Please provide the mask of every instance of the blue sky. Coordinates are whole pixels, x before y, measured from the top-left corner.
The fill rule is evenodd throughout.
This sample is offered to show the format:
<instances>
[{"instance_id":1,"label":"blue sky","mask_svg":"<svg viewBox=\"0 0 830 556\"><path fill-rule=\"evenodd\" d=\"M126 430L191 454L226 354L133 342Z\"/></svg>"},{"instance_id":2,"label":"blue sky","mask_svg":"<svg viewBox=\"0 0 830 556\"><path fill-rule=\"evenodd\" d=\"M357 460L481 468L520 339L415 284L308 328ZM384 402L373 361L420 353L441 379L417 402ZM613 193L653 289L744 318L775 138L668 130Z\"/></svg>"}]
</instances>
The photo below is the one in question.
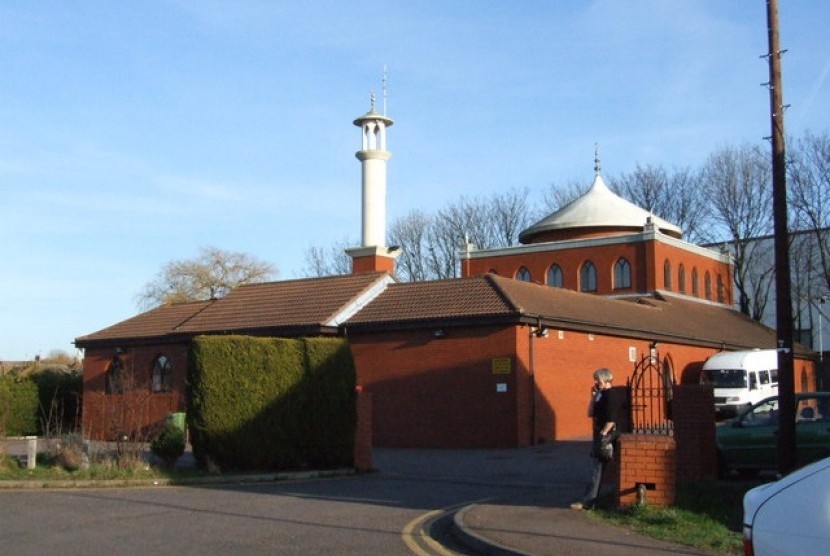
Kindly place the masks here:
<instances>
[{"instance_id":1,"label":"blue sky","mask_svg":"<svg viewBox=\"0 0 830 556\"><path fill-rule=\"evenodd\" d=\"M281 280L300 276L309 246L325 247L360 235L360 133L351 121L368 110L371 89L380 96L383 67L388 66L388 115L396 121L389 133L388 221L418 209L431 212L461 198L526 187L537 193L556 183L592 179L594 143L599 144L606 175L632 171L636 164L697 167L718 147L760 142L769 132L768 67L759 56L768 50L764 0L428 1L130 1L53 1L0 3L0 360L28 359L58 348L74 354L73 339L137 314L135 295L169 260L195 257L203 245L245 252L276 265ZM788 135L827 131L830 120L830 34L830 2L780 0L785 102L792 105L785 118Z\"/></svg>"}]
</instances>

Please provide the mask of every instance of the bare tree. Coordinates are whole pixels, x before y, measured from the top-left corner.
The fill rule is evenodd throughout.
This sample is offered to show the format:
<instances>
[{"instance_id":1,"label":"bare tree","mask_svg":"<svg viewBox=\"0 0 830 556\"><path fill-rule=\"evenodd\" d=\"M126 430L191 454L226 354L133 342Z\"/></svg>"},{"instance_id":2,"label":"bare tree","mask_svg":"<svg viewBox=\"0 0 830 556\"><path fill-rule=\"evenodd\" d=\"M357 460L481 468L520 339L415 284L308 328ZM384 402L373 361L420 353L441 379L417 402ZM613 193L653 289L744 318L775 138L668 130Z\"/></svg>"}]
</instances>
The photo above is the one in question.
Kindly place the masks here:
<instances>
[{"instance_id":1,"label":"bare tree","mask_svg":"<svg viewBox=\"0 0 830 556\"><path fill-rule=\"evenodd\" d=\"M311 246L305 254L305 265L302 270L302 275L308 277L318 277L349 274L352 270L352 259L345 250L358 244L356 241L347 238L338 242L327 248Z\"/></svg>"},{"instance_id":2,"label":"bare tree","mask_svg":"<svg viewBox=\"0 0 830 556\"><path fill-rule=\"evenodd\" d=\"M523 189L512 189L506 192L494 194L489 204L489 218L492 223L492 240L493 246L503 247L517 245L519 234L532 223L528 199L529 193L528 188Z\"/></svg>"},{"instance_id":3,"label":"bare tree","mask_svg":"<svg viewBox=\"0 0 830 556\"><path fill-rule=\"evenodd\" d=\"M738 294L739 308L744 314L751 315L750 307L766 303L751 297L769 295L763 287L753 291L750 275L766 275L768 262L760 250L754 247L759 242L752 240L769 234L772 230L771 189L769 185L770 170L768 157L756 146L745 145L738 148L725 147L710 155L700 174L700 182L712 206L713 221L718 227L718 231L729 244L734 261L734 281Z\"/></svg>"},{"instance_id":4,"label":"bare tree","mask_svg":"<svg viewBox=\"0 0 830 556\"><path fill-rule=\"evenodd\" d=\"M432 225L432 219L421 211L415 210L407 215L398 219L392 224L389 235L389 243L401 247L401 255L397 261L396 272L398 278L403 281L422 281L431 278L428 266L428 258L429 246L428 241L430 229Z\"/></svg>"},{"instance_id":5,"label":"bare tree","mask_svg":"<svg viewBox=\"0 0 830 556\"><path fill-rule=\"evenodd\" d=\"M271 264L260 261L250 255L244 253L225 251L215 247L203 247L198 257L191 259L174 260L166 264L153 280L145 285L141 293L136 296L139 307L146 309L165 304L196 300L207 300L224 296L239 285L267 281L277 272Z\"/></svg>"},{"instance_id":6,"label":"bare tree","mask_svg":"<svg viewBox=\"0 0 830 556\"><path fill-rule=\"evenodd\" d=\"M708 204L697 182L696 174L688 168L675 169L670 173L661 167L649 165L644 167L637 164L634 172L610 179L610 186L620 195L640 207L680 227L689 242L699 243L708 239L706 221L709 216Z\"/></svg>"},{"instance_id":7,"label":"bare tree","mask_svg":"<svg viewBox=\"0 0 830 556\"><path fill-rule=\"evenodd\" d=\"M817 263L816 271L820 273L820 282L823 286L823 292L815 292L814 295L825 293L830 289L830 211L826 208L830 198L830 137L826 132L818 135L807 132L796 144L796 148L790 150L790 159L788 163L790 202L793 208L797 228L808 232L814 239L815 249L813 254Z\"/></svg>"}]
</instances>

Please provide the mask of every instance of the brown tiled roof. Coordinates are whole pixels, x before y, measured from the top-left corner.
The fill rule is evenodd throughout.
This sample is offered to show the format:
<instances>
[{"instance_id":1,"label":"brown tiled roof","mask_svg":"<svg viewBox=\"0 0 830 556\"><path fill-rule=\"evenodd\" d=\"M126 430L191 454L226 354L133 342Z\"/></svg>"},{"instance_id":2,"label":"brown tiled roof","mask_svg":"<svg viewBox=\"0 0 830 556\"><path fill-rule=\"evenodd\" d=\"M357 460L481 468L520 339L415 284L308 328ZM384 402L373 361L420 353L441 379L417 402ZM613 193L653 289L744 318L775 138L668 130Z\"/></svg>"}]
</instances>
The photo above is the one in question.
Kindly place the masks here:
<instances>
[{"instance_id":1,"label":"brown tiled roof","mask_svg":"<svg viewBox=\"0 0 830 556\"><path fill-rule=\"evenodd\" d=\"M731 349L776 347L775 333L734 310L721 306L663 294L627 299L616 299L524 282L495 275L468 278L392 284L347 321L347 326L357 330L402 329L439 324L443 326L477 325L491 322L538 324L560 329ZM360 274L257 284L239 287L226 297L217 300L161 307L75 340L79 347L121 340L162 341L202 334L235 333L291 335L337 332L329 321L388 276L384 273Z\"/></svg>"},{"instance_id":2,"label":"brown tiled roof","mask_svg":"<svg viewBox=\"0 0 830 556\"><path fill-rule=\"evenodd\" d=\"M177 331L187 333L197 333L272 329L322 326L369 288L386 277L386 273L378 272L264 283L241 286L181 326Z\"/></svg>"},{"instance_id":3,"label":"brown tiled roof","mask_svg":"<svg viewBox=\"0 0 830 556\"><path fill-rule=\"evenodd\" d=\"M348 322L350 327L368 329L396 327L400 328L442 322L459 325L482 321L484 317L505 322L541 323L549 327L689 344L732 348L776 347L775 332L732 309L718 305L659 294L631 299L616 299L524 282L495 275L488 275L464 279L394 284Z\"/></svg>"},{"instance_id":4,"label":"brown tiled roof","mask_svg":"<svg viewBox=\"0 0 830 556\"><path fill-rule=\"evenodd\" d=\"M544 286L493 276L494 283L527 315L540 316L554 326L575 327L594 332L699 345L724 346L728 348L773 348L776 344L775 332L733 309L720 305L678 297L666 293L625 299L610 298Z\"/></svg>"},{"instance_id":5,"label":"brown tiled roof","mask_svg":"<svg viewBox=\"0 0 830 556\"><path fill-rule=\"evenodd\" d=\"M77 338L75 342L79 347L88 347L94 343L128 339L139 341L157 340L162 338L171 339L209 333L257 333L286 334L293 330L297 333L319 333L327 322L374 285L388 278L387 273L363 273L350 275L273 282L240 286L223 298L209 301L162 306L94 333Z\"/></svg>"},{"instance_id":6,"label":"brown tiled roof","mask_svg":"<svg viewBox=\"0 0 830 556\"><path fill-rule=\"evenodd\" d=\"M360 325L382 325L392 323L411 323L449 319L493 317L510 318L517 314L517 309L498 290L487 277L478 277L392 284L370 304L349 320L349 326Z\"/></svg>"},{"instance_id":7,"label":"brown tiled roof","mask_svg":"<svg viewBox=\"0 0 830 556\"><path fill-rule=\"evenodd\" d=\"M172 333L190 318L216 301L206 301L192 302L161 306L96 332L76 338L75 342L78 347L85 347L87 344L100 341L125 339L144 340L164 337Z\"/></svg>"}]
</instances>

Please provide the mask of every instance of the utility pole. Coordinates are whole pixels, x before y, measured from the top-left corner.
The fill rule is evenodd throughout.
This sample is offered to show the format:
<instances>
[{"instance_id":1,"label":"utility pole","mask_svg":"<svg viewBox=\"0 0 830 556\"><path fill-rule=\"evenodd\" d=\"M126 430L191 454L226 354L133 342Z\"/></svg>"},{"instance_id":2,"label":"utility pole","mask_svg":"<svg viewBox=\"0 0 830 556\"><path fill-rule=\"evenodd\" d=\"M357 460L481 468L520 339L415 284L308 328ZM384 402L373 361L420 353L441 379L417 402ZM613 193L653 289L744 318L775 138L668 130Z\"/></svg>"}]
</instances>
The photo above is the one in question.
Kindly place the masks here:
<instances>
[{"instance_id":1,"label":"utility pole","mask_svg":"<svg viewBox=\"0 0 830 556\"><path fill-rule=\"evenodd\" d=\"M789 248L789 235L787 222L786 170L784 124L784 111L781 69L781 57L783 53L779 45L778 0L767 0L767 12L769 51L766 56L769 63L769 76L771 127L774 240L776 287L776 323L778 358L779 398L778 466L781 474L786 474L794 469L796 460L794 368L793 357L793 328Z\"/></svg>"}]
</instances>

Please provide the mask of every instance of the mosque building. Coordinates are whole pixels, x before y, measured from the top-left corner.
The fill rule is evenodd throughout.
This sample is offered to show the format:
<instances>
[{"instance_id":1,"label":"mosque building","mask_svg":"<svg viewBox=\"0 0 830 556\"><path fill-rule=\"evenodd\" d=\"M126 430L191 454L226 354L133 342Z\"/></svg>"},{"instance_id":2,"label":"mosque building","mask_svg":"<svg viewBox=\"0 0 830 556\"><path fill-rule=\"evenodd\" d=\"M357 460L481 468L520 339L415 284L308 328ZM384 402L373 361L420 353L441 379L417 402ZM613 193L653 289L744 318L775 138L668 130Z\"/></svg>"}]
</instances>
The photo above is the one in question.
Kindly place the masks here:
<instances>
[{"instance_id":1,"label":"mosque building","mask_svg":"<svg viewBox=\"0 0 830 556\"><path fill-rule=\"evenodd\" d=\"M378 447L505 448L589 436L591 423L585 414L592 372L602 366L613 370L617 385L624 385L641 359L658 355L666 377L673 383L696 383L704 361L717 351L775 347L775 332L732 309L732 268L729 256L684 242L681 229L615 195L604 183L597 159L593 185L584 195L521 232L519 246L478 250L469 245L460 256L462 278L404 283L394 280L394 265L400 249L385 245L387 134L394 121L375 111L373 100L370 111L353 122L361 129L361 149L355 154L362 166L362 244L347 251L354 263L350 275L280 281L240 286L223 298L161 306L75 340L84 351L84 433L92 437L108 437L107 416L129 396L139 395L143 408L140 426L150 427L171 413L186 411L184 395L188 348L195 335L236 334L277 337L339 336L349 339L361 389L372 397L373 443ZM815 390L815 369L809 353L800 347L795 360L796 389ZM128 373L136 387L130 393L114 389L110 379L114 373Z\"/></svg>"}]
</instances>

